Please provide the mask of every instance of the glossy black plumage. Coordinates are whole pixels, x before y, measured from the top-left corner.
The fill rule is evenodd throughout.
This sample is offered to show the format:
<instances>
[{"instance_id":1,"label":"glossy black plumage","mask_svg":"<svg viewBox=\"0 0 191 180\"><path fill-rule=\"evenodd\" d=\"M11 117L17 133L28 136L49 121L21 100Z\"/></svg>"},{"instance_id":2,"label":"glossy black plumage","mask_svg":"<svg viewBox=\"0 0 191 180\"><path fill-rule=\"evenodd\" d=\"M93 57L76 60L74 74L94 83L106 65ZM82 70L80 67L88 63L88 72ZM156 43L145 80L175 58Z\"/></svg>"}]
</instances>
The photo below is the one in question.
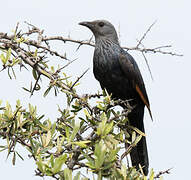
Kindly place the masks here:
<instances>
[{"instance_id":1,"label":"glossy black plumage","mask_svg":"<svg viewBox=\"0 0 191 180\"><path fill-rule=\"evenodd\" d=\"M103 20L99 20L91 22L83 22L79 24L89 27L88 28L94 33L96 43L95 44L95 48L93 60L93 70L95 78L99 81L102 88L106 88L108 93L112 93L112 97L117 99L128 100L132 99L129 104L136 107L132 111L128 116L129 121L130 125L135 127L139 129L143 132L145 132L143 123L144 109L145 105L146 105L151 115L148 97L146 91L144 83L140 72L136 62L131 55L121 48L119 44L117 34L113 25L107 21ZM139 163L143 168L144 172L147 176L149 164L146 142L146 140L144 136L130 154L132 163L132 165L139 169Z\"/></svg>"}]
</instances>

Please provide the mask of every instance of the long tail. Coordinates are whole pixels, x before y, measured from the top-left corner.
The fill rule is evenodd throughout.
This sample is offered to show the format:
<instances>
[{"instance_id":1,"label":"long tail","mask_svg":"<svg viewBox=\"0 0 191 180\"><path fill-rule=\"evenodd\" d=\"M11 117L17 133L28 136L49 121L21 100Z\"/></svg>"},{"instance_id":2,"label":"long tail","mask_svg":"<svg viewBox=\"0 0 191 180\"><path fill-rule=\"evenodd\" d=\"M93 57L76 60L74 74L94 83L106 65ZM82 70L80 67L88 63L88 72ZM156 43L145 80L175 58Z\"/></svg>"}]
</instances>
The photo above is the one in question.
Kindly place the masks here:
<instances>
[{"instance_id":1,"label":"long tail","mask_svg":"<svg viewBox=\"0 0 191 180\"><path fill-rule=\"evenodd\" d=\"M146 138L144 137L143 136L139 142L138 142L137 146L132 149L130 153L130 154L132 165L136 167L136 169L139 169L139 164L143 167L143 171L146 176L148 174L149 162L147 148L146 142ZM128 116L129 121L130 125L137 128L143 132L145 132L144 127L143 121L144 113L144 106L142 105L138 105L140 106L136 106Z\"/></svg>"}]
</instances>

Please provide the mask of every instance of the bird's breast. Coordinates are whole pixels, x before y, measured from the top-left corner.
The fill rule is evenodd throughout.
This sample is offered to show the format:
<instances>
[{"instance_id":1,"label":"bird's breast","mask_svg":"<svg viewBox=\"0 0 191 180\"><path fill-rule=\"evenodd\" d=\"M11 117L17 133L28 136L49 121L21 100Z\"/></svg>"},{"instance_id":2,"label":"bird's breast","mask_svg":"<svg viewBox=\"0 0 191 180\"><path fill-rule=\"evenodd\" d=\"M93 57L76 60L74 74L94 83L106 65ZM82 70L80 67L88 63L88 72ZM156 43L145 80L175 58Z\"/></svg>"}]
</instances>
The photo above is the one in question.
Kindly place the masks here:
<instances>
[{"instance_id":1,"label":"bird's breast","mask_svg":"<svg viewBox=\"0 0 191 180\"><path fill-rule=\"evenodd\" d=\"M129 99L131 96L131 91L132 89L130 81L126 77L123 72L120 66L119 61L119 52L116 51L114 54L112 51L97 51L97 53L95 49L93 63L93 70L95 78L100 82L101 87L106 89L109 93L112 93L113 97L123 99L129 98L126 96L130 95Z\"/></svg>"}]
</instances>

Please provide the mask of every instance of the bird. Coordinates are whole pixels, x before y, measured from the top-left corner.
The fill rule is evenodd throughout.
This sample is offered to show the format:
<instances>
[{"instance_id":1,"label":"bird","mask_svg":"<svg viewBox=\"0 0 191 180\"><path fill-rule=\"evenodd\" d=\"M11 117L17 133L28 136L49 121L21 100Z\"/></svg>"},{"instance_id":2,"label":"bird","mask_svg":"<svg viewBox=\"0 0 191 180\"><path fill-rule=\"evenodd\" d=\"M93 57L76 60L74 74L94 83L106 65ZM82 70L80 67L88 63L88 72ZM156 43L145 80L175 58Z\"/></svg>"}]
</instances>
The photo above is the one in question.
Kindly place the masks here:
<instances>
[{"instance_id":1,"label":"bird","mask_svg":"<svg viewBox=\"0 0 191 180\"><path fill-rule=\"evenodd\" d=\"M117 33L114 26L110 22L106 20L96 20L94 21L83 21L78 24L84 26L91 30L95 38L95 46L93 58L93 72L95 77L99 82L102 89L106 89L109 94L112 94L112 98L116 99L125 100L130 100L129 103L133 108L131 112L128 115L129 126L130 125L137 128L144 133L145 133L144 125L143 121L144 115L144 109L146 105L152 119L152 116L149 101L145 86L141 73L137 64L133 57L125 50L121 47L119 41ZM141 164L141 166L145 175L148 175L149 161L146 140L147 139L143 136L136 146L131 150L130 155L132 164L137 170L141 169L139 168Z\"/></svg>"}]
</instances>

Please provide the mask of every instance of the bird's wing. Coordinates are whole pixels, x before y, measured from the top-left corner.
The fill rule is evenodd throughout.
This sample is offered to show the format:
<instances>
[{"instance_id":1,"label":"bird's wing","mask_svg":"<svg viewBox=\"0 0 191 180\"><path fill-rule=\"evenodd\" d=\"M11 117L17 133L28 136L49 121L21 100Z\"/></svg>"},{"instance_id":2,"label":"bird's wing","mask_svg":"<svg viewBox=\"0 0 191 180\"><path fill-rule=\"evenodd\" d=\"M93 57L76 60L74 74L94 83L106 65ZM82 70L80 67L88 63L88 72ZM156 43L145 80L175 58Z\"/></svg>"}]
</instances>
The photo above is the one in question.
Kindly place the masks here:
<instances>
[{"instance_id":1,"label":"bird's wing","mask_svg":"<svg viewBox=\"0 0 191 180\"><path fill-rule=\"evenodd\" d=\"M131 55L126 52L124 52L120 54L119 58L119 62L122 70L126 76L127 78L132 80L132 83L133 87L140 97L141 99L148 109L149 113L151 117L151 119L153 119L148 98L145 87L144 82L137 64Z\"/></svg>"}]
</instances>

